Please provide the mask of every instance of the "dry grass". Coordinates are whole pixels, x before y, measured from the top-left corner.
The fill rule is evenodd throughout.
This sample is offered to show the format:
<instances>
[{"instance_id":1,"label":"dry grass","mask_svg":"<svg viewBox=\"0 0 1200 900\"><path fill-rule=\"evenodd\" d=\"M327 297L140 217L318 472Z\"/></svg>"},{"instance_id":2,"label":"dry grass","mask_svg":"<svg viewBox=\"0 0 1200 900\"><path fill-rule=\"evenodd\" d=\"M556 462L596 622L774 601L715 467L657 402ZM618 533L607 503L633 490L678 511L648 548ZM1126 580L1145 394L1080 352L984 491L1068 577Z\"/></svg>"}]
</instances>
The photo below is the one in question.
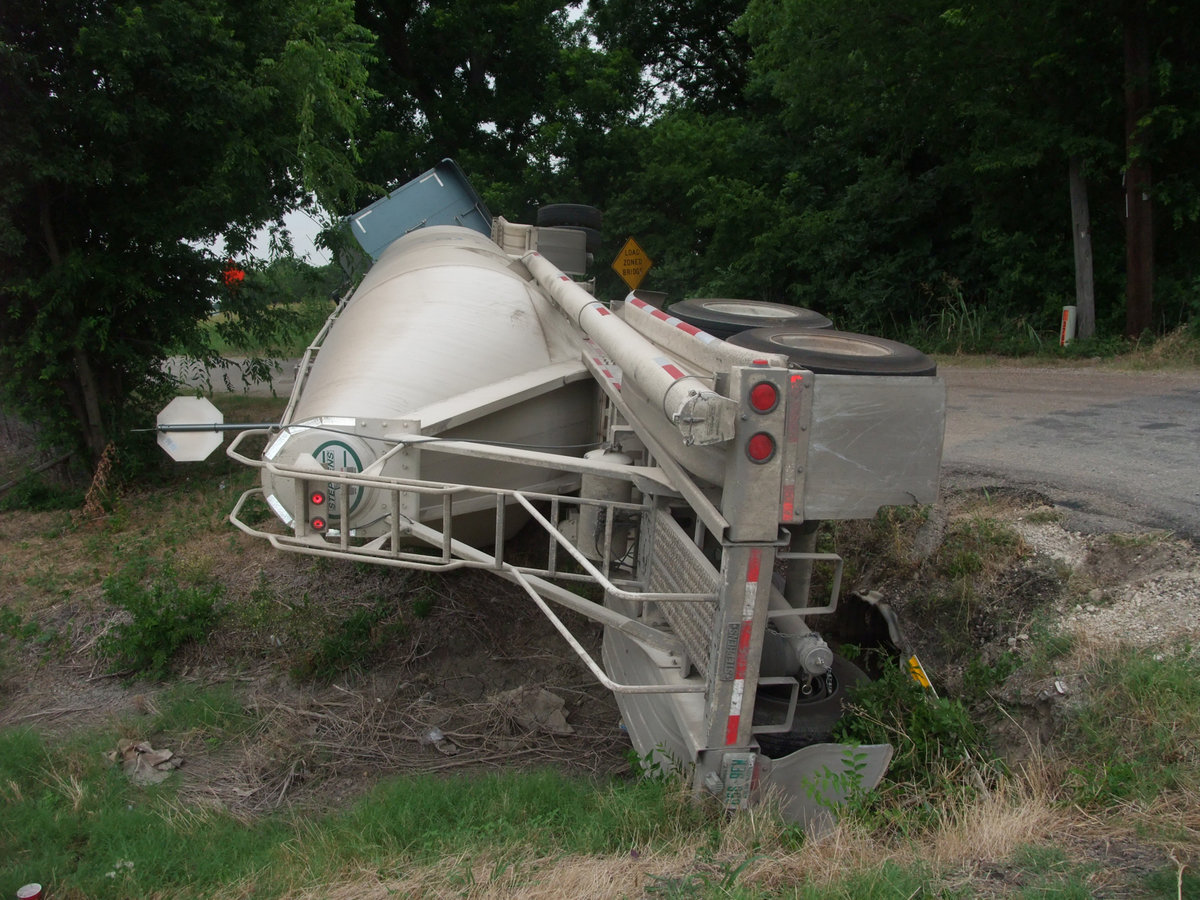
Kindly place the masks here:
<instances>
[{"instance_id":1,"label":"dry grass","mask_svg":"<svg viewBox=\"0 0 1200 900\"><path fill-rule=\"evenodd\" d=\"M1130 367L1140 369L1156 369L1189 368L1200 364L1200 343L1189 326L1183 325L1160 337L1146 342L1138 341L1131 351L1118 357L1117 361Z\"/></svg>"},{"instance_id":2,"label":"dry grass","mask_svg":"<svg viewBox=\"0 0 1200 900\"><path fill-rule=\"evenodd\" d=\"M713 886L744 863L736 884L768 895L803 884L821 889L860 873L873 871L888 863L949 873L959 887L968 890L977 868L1005 858L1021 846L1048 842L1071 826L1062 813L1020 779L997 787L971 805L945 810L937 827L918 833L891 837L856 820L844 820L819 839L807 841L800 850L787 854L776 849L786 825L762 810L737 816L728 824L715 853L696 837L639 854L601 857L572 855L523 858L519 852L456 857L406 871L402 877L384 877L375 871L360 871L334 883L300 889L286 895L291 900L372 900L398 896L418 898L470 898L476 900L582 897L604 900L644 896L648 887L708 875ZM718 896L712 891L694 896Z\"/></svg>"},{"instance_id":3,"label":"dry grass","mask_svg":"<svg viewBox=\"0 0 1200 900\"><path fill-rule=\"evenodd\" d=\"M201 745L192 748L188 780L181 796L203 803L214 803L242 816L260 815L285 806L323 806L338 783L354 783L357 792L384 775L553 767L594 775L611 772L620 760L612 735L601 730L601 723L580 720L571 734L557 734L516 720L510 692L492 693L475 702L437 701L423 694L414 698L407 682L366 679L352 686L333 685L305 695L267 680L247 701L257 725L237 742L210 757ZM435 744L428 739L435 728L445 737Z\"/></svg>"},{"instance_id":4,"label":"dry grass","mask_svg":"<svg viewBox=\"0 0 1200 900\"><path fill-rule=\"evenodd\" d=\"M1044 771L1036 770L984 788L964 801L943 800L934 824L913 830L903 829L897 832L874 821L852 816L839 821L830 832L814 840L807 840L800 850L786 855L771 854L753 864L745 879L769 891L804 882L818 887L830 885L858 873L875 870L887 863L916 868L924 866L938 872L971 872L981 863L1004 858L1023 845L1043 842L1067 825L1062 811L1056 807L1046 787Z\"/></svg>"},{"instance_id":5,"label":"dry grass","mask_svg":"<svg viewBox=\"0 0 1200 900\"><path fill-rule=\"evenodd\" d=\"M560 900L564 898L588 898L592 900L616 900L644 895L646 887L663 878L683 877L694 868L695 847L682 847L632 856L606 857L569 855L517 860L496 856L447 858L432 866L413 869L400 878L384 878L371 870L354 874L341 881L285 894L286 900L382 900L397 897L416 898L464 898L470 900Z\"/></svg>"}]
</instances>

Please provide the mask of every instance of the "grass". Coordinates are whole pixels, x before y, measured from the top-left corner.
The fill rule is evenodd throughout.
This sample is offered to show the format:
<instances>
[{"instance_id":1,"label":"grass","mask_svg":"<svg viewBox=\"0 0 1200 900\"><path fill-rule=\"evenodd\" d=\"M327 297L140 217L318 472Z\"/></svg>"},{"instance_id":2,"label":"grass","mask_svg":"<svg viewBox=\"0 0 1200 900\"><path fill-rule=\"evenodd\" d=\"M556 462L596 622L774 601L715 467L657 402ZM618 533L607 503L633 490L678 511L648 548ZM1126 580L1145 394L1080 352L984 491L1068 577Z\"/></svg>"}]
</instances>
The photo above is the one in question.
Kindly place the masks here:
<instances>
[{"instance_id":1,"label":"grass","mask_svg":"<svg viewBox=\"0 0 1200 900\"><path fill-rule=\"evenodd\" d=\"M1093 652L1084 671L1091 689L1087 701L1070 722L1068 737L1087 763L1071 767L1067 784L1079 802L1091 805L1113 805L1131 802L1146 804L1168 793L1200 796L1200 659L1190 647L1177 652L1131 647L1108 647Z\"/></svg>"},{"instance_id":2,"label":"grass","mask_svg":"<svg viewBox=\"0 0 1200 900\"><path fill-rule=\"evenodd\" d=\"M912 608L938 627L939 641L976 655L937 700L902 678L886 676L857 695L860 716L844 723L848 739L892 741L898 753L885 787L851 807L831 834L811 840L763 807L728 820L708 806L691 804L675 782L594 779L536 770L382 779L320 759L309 777L344 771L353 801L259 813L200 802L198 761L220 761L251 745L265 755L290 751L242 689L265 671L293 690L292 671L318 682L371 673L419 628L457 602L448 581L321 560L287 565L230 529L224 517L252 477L218 456L203 464L161 470L154 484L117 492L103 517L80 523L66 508L4 514L14 538L0 547L0 696L62 655L89 662L104 633L131 644L111 622L121 606L142 629L153 668L161 651L166 687L145 684L143 713L73 733L0 730L0 894L32 880L50 885L55 898L460 896L467 897L971 897L1000 883L1012 897L1083 897L1107 890L1157 898L1196 895L1200 816L1200 673L1194 648L1143 650L1103 646L1033 621L1019 648L983 655L968 625L977 624L984 596L1006 593L1001 579L1025 565L1029 550L1001 518L1018 501L995 492L962 496L943 522L932 508L889 509L869 523L839 523L821 535L822 549L857 542L848 554L847 583L890 575L893 587L924 585ZM1058 711L1053 744L1003 766L986 729L1009 680L1054 678L1065 671L1086 688ZM160 786L135 789L102 755L125 736L180 750L189 762ZM1099 865L1107 843L1141 852L1148 874L1128 875ZM269 420L281 401L230 397L231 418ZM194 601L220 616L217 629L192 633L186 613ZM1024 607L997 607L1006 627L1030 615ZM219 660L221 684L202 683L197 674ZM307 709L314 721L330 707Z\"/></svg>"},{"instance_id":3,"label":"grass","mask_svg":"<svg viewBox=\"0 0 1200 900\"><path fill-rule=\"evenodd\" d=\"M1058 321L1052 314L1039 322L1025 316L1015 317L970 300L963 293L961 283L951 276L944 274L939 283L923 286L934 312L924 320L910 322L899 330L898 339L943 358L979 357L986 361L1004 357L1051 364L1084 360L1139 370L1189 368L1200 365L1200 322L1194 321L1157 332L1148 332L1137 339L1129 339L1119 334L1099 334L1085 339L1079 338L1064 346L1059 344Z\"/></svg>"},{"instance_id":4,"label":"grass","mask_svg":"<svg viewBox=\"0 0 1200 900\"><path fill-rule=\"evenodd\" d=\"M1042 763L1018 776L993 772L980 782L977 765L946 765L959 751L966 723L945 704L909 697L949 722L954 752L913 766L916 777L849 811L832 834L818 841L804 840L765 810L724 822L712 807L696 806L673 781L594 782L545 771L464 776L388 779L344 809L316 816L296 810L248 820L182 799L173 783L137 789L102 758L116 735L103 730L52 743L27 730L0 731L0 792L7 810L0 828L0 885L42 881L60 898L209 897L495 896L823 898L973 897L962 867L979 858L1001 861L1014 878L1014 897L1086 897L1094 895L1098 866L1074 855L1062 835L1085 833L1117 797L1080 797L1067 781L1056 787L1053 767ZM1075 752L1082 760L1110 754L1129 744L1128 715L1146 704L1130 688L1148 678L1171 688L1140 721L1159 720L1177 738L1196 747L1196 674L1190 657L1145 655L1117 689L1080 715L1090 732ZM218 743L246 734L255 717L228 687L206 688L182 684L160 695L145 731ZM1194 888L1191 873L1164 866L1138 884L1143 896L1172 896L1180 878ZM1149 790L1180 792L1200 769L1193 764L1167 776L1146 765ZM929 746L906 713L895 720L906 733L892 738ZM1163 735L1150 735L1129 753L1161 753ZM1113 677L1106 657L1092 657L1087 677Z\"/></svg>"},{"instance_id":5,"label":"grass","mask_svg":"<svg viewBox=\"0 0 1200 900\"><path fill-rule=\"evenodd\" d=\"M54 746L27 730L0 732L0 791L6 811L0 826L0 886L40 881L58 898L211 897L252 884L245 896L281 896L328 880L334 873L372 871L383 878L448 859L627 854L632 848L669 844L694 831L715 825L712 813L689 803L676 784L639 783L598 785L548 772L451 778L407 778L384 783L344 811L325 816L282 814L248 823L215 809L182 804L171 785L136 788L98 752L105 737L95 734ZM177 696L158 724L218 732L244 721L245 713L230 714L224 699ZM180 715L184 708L197 710L192 718Z\"/></svg>"},{"instance_id":6,"label":"grass","mask_svg":"<svg viewBox=\"0 0 1200 900\"><path fill-rule=\"evenodd\" d=\"M48 886L56 898L163 896L198 896L264 867L286 832L281 823L259 822L252 827L226 816L198 811L186 819L171 819L171 788L135 788L99 754L95 736L63 746L51 746L27 730L0 734L0 789L5 801L5 817L0 829L0 882L6 890L34 880Z\"/></svg>"},{"instance_id":7,"label":"grass","mask_svg":"<svg viewBox=\"0 0 1200 900\"><path fill-rule=\"evenodd\" d=\"M175 655L188 644L204 641L220 621L221 615L218 605L223 588L203 575L190 584L181 584L171 566L162 566L147 586L142 580L146 567L144 559L139 559L119 573L106 579L103 584L104 600L128 613L128 619L118 622L100 640L100 653L111 660L113 672L131 673L140 677L159 679L166 678Z\"/></svg>"}]
</instances>

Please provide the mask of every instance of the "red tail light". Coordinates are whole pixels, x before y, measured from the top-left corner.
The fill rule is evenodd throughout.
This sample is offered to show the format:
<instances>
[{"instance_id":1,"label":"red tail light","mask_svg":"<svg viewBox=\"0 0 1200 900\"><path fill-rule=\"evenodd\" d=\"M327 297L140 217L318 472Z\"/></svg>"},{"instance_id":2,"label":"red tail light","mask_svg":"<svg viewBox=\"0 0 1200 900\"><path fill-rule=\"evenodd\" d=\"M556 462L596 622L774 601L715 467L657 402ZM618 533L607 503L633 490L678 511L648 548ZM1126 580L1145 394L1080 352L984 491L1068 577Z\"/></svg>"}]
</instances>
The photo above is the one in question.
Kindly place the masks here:
<instances>
[{"instance_id":1,"label":"red tail light","mask_svg":"<svg viewBox=\"0 0 1200 900\"><path fill-rule=\"evenodd\" d=\"M750 437L746 445L746 453L751 461L757 463L765 463L772 459L776 451L776 443L772 436L764 432L758 432Z\"/></svg>"},{"instance_id":2,"label":"red tail light","mask_svg":"<svg viewBox=\"0 0 1200 900\"><path fill-rule=\"evenodd\" d=\"M751 388L749 395L750 406L757 412L763 414L773 411L779 403L780 396L777 388L769 382L760 382Z\"/></svg>"}]
</instances>

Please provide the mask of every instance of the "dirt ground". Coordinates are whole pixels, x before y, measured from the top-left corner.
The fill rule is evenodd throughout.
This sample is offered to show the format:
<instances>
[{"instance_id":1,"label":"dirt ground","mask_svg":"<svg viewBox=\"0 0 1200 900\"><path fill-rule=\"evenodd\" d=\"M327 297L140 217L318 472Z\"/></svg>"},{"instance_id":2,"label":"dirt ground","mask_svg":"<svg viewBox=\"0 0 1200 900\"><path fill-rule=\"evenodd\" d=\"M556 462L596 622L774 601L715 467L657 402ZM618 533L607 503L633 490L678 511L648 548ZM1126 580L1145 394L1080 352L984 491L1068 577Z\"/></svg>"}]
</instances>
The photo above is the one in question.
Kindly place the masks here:
<instances>
[{"instance_id":1,"label":"dirt ground","mask_svg":"<svg viewBox=\"0 0 1200 900\"><path fill-rule=\"evenodd\" d=\"M52 736L97 729L112 731L114 748L119 739L147 740L184 758L178 773L185 795L247 815L285 807L324 809L355 797L381 776L472 769L554 766L575 773L610 774L627 769L626 742L612 696L597 684L543 616L518 589L485 574L467 573L432 579L390 570L367 570L347 564L315 565L309 559L275 553L265 545L250 544L216 566L230 582L226 601L252 609L262 602L278 607L277 612L227 616L226 625L201 646L185 648L176 664L177 678L166 684L109 674L96 643L119 619L94 590L62 599L35 615L41 632L70 637L50 652L32 642L19 649L21 664L5 666L0 696L0 727L27 725ZM205 731L166 733L151 731L156 715L182 687L228 685L253 716L254 725L234 741L213 742ZM383 597L398 610L372 626L371 648L334 678L304 675L320 636L359 610L376 608ZM598 653L600 629L566 614L576 634ZM430 607L423 618L411 612L414 594Z\"/></svg>"},{"instance_id":2,"label":"dirt ground","mask_svg":"<svg viewBox=\"0 0 1200 900\"><path fill-rule=\"evenodd\" d=\"M485 573L467 571L439 577L286 555L234 532L205 546L203 563L224 582L231 612L222 628L203 645L184 649L169 685L110 674L97 645L117 620L96 582L65 591L32 614L40 634L57 636L53 644L10 642L0 688L0 726L28 725L53 736L94 729L172 749L185 762L178 772L185 794L248 816L284 807L327 808L353 798L381 776L538 765L604 776L629 772L628 744L615 703L520 590ZM848 560L849 588L878 589L900 614L906 637L943 691L956 692L971 661L1025 651L1035 628L1075 630L1092 638L1160 645L1200 637L1200 558L1192 545L1165 534L1087 535L1066 531L1052 505L1035 493L996 489L950 493L926 516L900 519L891 549L879 547L880 533L843 525L831 536ZM180 685L229 685L255 717L236 740L215 742L202 731L154 732L152 722ZM1064 676L1033 681L1016 676L996 689L1018 727L996 728L1002 751L1013 754L1054 737L1055 710L1087 688ZM48 573L54 565L77 566L90 535L86 526L50 539L15 542L11 535L47 533L53 513L3 513L4 558L10 592L23 581L11 569ZM1004 526L1001 552L975 546L984 567L975 579L977 599L952 622L930 613L932 562L941 563L986 521ZM335 677L305 677L321 638L364 609L375 611L365 651ZM598 656L600 628L565 613L576 635ZM175 565L187 568L189 548L181 547Z\"/></svg>"}]
</instances>

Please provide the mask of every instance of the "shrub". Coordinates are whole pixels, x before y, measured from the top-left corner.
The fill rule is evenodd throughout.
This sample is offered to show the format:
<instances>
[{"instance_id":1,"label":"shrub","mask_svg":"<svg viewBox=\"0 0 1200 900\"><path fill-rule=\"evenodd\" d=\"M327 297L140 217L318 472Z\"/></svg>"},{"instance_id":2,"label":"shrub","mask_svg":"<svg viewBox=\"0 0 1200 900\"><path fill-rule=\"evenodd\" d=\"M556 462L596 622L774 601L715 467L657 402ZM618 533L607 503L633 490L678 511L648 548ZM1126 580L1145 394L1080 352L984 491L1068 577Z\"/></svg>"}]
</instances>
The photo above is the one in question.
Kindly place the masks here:
<instances>
[{"instance_id":1,"label":"shrub","mask_svg":"<svg viewBox=\"0 0 1200 900\"><path fill-rule=\"evenodd\" d=\"M130 620L116 624L99 642L100 652L111 660L113 672L130 672L157 680L168 676L172 659L187 643L204 641L221 617L216 605L223 594L219 584L181 585L170 567L164 567L147 586L134 572L139 567L134 566L104 580L104 599L128 612Z\"/></svg>"}]
</instances>

